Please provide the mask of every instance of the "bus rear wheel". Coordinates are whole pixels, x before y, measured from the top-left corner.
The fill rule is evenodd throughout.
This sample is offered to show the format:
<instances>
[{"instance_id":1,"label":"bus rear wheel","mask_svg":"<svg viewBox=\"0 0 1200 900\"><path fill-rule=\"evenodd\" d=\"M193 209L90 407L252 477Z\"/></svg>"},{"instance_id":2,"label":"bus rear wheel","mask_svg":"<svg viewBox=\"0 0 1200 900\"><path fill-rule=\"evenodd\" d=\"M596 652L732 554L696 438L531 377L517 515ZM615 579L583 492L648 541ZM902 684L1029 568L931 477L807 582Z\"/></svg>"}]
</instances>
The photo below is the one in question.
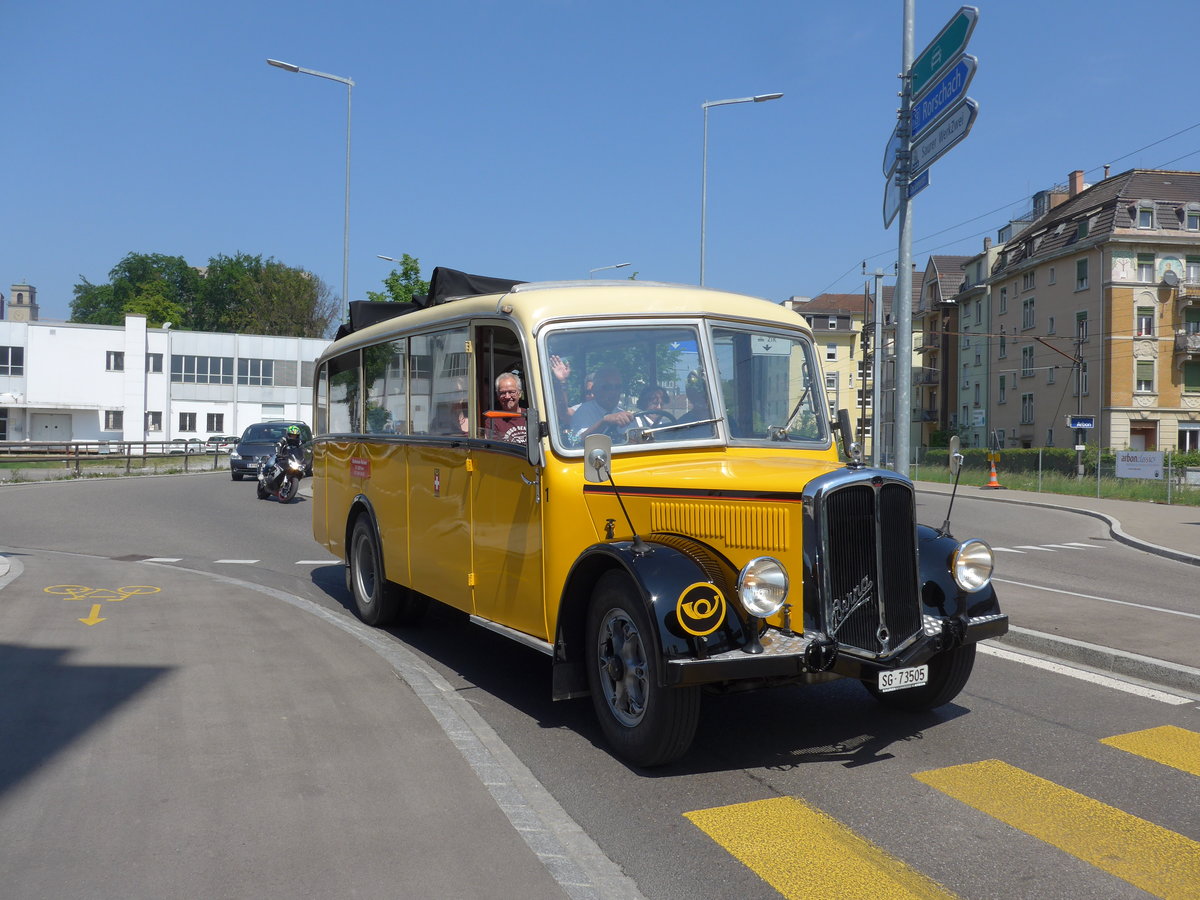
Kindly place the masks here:
<instances>
[{"instance_id":1,"label":"bus rear wheel","mask_svg":"<svg viewBox=\"0 0 1200 900\"><path fill-rule=\"evenodd\" d=\"M659 685L659 658L656 652L656 636L643 603L627 573L612 570L601 577L594 590L587 618L587 667L591 697L602 731L619 756L639 766L652 767L672 762L684 754L692 742L699 719L700 695L699 687L665 688Z\"/></svg>"},{"instance_id":2,"label":"bus rear wheel","mask_svg":"<svg viewBox=\"0 0 1200 900\"><path fill-rule=\"evenodd\" d=\"M356 520L351 539L347 565L347 581L359 617L368 625L380 627L391 624L408 625L416 624L424 615L428 606L428 598L416 594L386 580L383 573L382 558L374 527L369 516L363 512Z\"/></svg>"}]
</instances>

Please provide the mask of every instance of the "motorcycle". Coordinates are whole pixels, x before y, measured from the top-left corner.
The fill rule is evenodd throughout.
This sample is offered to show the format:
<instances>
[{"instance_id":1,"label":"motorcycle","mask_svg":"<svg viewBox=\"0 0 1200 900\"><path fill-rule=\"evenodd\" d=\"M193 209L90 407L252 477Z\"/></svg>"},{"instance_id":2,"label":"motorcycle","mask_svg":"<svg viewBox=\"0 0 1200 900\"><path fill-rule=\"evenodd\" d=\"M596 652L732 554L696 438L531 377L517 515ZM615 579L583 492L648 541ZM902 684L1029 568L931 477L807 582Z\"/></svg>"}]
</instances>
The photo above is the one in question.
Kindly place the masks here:
<instances>
[{"instance_id":1,"label":"motorcycle","mask_svg":"<svg viewBox=\"0 0 1200 900\"><path fill-rule=\"evenodd\" d=\"M297 494L300 481L304 474L304 463L296 454L289 452L281 452L273 458L269 455L258 457L257 492L258 499L263 500L273 496L281 503L290 502Z\"/></svg>"}]
</instances>

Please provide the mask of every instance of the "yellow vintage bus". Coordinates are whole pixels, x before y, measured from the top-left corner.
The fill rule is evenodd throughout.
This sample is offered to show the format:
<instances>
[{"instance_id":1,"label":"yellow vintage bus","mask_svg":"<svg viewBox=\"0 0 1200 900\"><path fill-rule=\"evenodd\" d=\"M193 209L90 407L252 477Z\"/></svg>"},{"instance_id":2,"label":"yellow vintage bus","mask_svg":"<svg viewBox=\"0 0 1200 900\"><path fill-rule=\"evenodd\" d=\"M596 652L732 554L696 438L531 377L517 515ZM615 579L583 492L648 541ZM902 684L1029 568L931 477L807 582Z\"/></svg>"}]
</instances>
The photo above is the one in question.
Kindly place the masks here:
<instances>
[{"instance_id":1,"label":"yellow vintage bus","mask_svg":"<svg viewBox=\"0 0 1200 900\"><path fill-rule=\"evenodd\" d=\"M852 678L887 706L920 710L948 703L972 673L976 641L1008 630L991 584L992 552L982 540L957 541L947 530L916 524L913 484L892 471L863 467L857 446L845 439L839 454L812 334L799 315L767 301L709 289L628 281L529 283L498 281L438 268L424 304L364 304L317 363L312 505L314 538L347 564L347 584L359 616L370 625L415 625L432 600L462 610L476 623L550 655L554 699L590 696L606 737L620 756L640 766L660 765L685 754L695 732L702 693Z\"/></svg>"}]
</instances>

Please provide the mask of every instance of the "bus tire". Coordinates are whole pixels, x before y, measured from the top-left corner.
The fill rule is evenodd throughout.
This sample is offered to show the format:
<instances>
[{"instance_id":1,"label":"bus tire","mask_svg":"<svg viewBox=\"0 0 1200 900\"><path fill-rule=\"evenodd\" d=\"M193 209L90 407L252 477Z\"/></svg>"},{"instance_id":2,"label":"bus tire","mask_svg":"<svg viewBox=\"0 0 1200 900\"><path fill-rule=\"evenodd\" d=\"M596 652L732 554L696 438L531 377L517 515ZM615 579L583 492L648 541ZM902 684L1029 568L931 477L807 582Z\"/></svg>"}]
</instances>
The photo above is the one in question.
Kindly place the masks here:
<instances>
[{"instance_id":1,"label":"bus tire","mask_svg":"<svg viewBox=\"0 0 1200 900\"><path fill-rule=\"evenodd\" d=\"M350 586L357 614L364 623L373 626L383 626L389 624L395 617L398 605L396 592L389 590L383 572L380 550L370 518L364 513L357 518L352 534L348 559L348 569Z\"/></svg>"},{"instance_id":2,"label":"bus tire","mask_svg":"<svg viewBox=\"0 0 1200 900\"><path fill-rule=\"evenodd\" d=\"M618 756L644 768L666 764L680 758L691 745L699 719L700 695L699 687L665 688L660 686L656 635L640 597L626 572L612 570L603 575L596 584L588 611L586 641L588 679L592 702L602 730Z\"/></svg>"},{"instance_id":3,"label":"bus tire","mask_svg":"<svg viewBox=\"0 0 1200 900\"><path fill-rule=\"evenodd\" d=\"M929 660L929 681L921 687L883 693L879 692L876 680L863 680L864 687L884 706L906 711L925 711L934 709L948 703L956 697L966 684L972 672L976 654L976 647L974 643L959 646L936 655Z\"/></svg>"}]
</instances>

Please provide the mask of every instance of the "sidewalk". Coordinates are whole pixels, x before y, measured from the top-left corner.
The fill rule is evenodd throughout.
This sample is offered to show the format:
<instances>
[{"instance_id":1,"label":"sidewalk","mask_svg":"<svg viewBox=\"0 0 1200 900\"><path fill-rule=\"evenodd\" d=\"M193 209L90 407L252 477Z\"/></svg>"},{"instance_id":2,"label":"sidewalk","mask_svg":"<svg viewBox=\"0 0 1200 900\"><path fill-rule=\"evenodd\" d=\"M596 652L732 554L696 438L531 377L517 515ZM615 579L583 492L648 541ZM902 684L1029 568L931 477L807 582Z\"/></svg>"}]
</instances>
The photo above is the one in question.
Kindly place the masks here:
<instances>
[{"instance_id":1,"label":"sidewalk","mask_svg":"<svg viewBox=\"0 0 1200 900\"><path fill-rule=\"evenodd\" d=\"M1121 677L1132 678L1200 697L1200 625L1200 615L1194 620L1185 619L1171 630L1171 640L1162 647L1161 659L1133 653L1129 645L1129 614L1118 607L1102 604L1090 608L1086 621L1067 614L1056 620L1063 633L1054 634L1022 628L1018 617L999 643ZM990 501L1075 512L1105 521L1113 539L1129 546L1183 563L1200 567L1200 507L1171 505L1003 489L990 491L959 486L960 495ZM950 495L952 485L919 481L914 484L920 493ZM1153 597L1139 597L1126 599L1153 604Z\"/></svg>"}]
</instances>

